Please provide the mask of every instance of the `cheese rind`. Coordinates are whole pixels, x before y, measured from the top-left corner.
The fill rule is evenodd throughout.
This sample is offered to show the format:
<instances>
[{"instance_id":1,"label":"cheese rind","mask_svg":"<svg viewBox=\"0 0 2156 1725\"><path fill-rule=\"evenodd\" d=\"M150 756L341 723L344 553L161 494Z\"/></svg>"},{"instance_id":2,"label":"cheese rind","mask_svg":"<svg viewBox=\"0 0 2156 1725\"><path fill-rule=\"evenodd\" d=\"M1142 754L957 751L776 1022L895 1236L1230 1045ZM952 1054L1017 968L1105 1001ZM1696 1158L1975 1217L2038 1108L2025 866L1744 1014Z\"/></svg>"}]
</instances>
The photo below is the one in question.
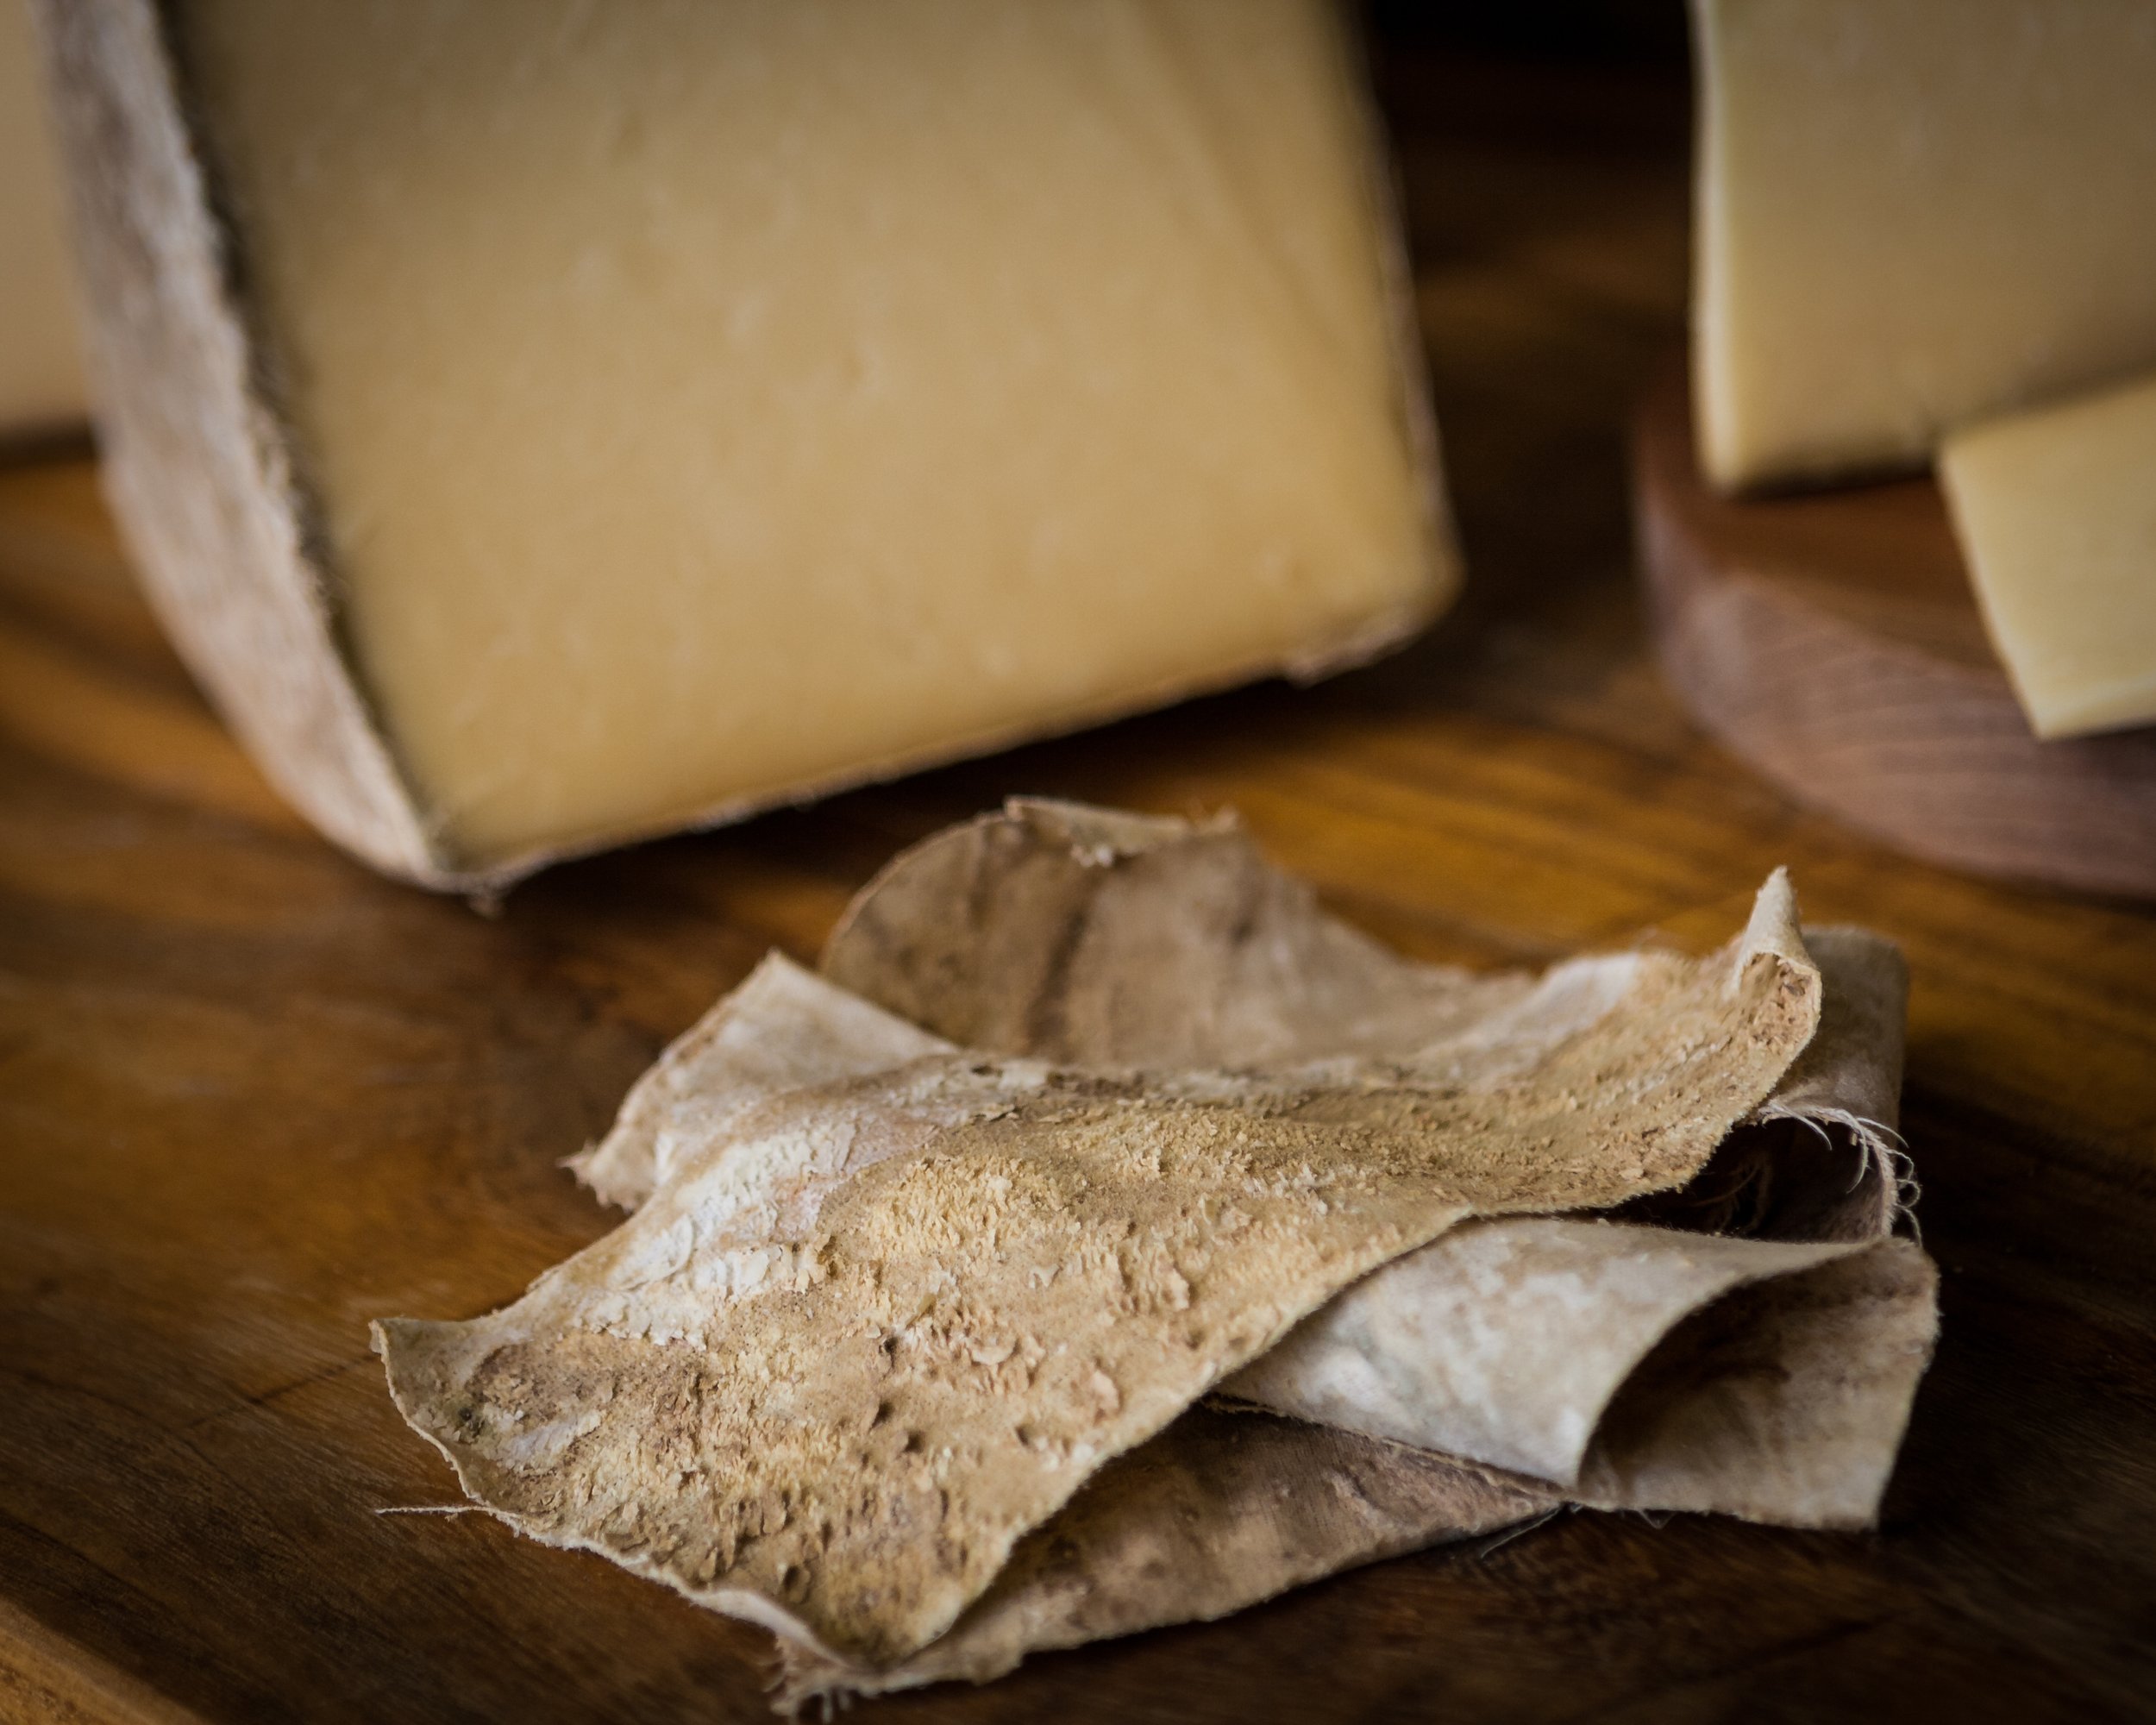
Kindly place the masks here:
<instances>
[{"instance_id":1,"label":"cheese rind","mask_svg":"<svg viewBox=\"0 0 2156 1725\"><path fill-rule=\"evenodd\" d=\"M2156 722L2156 375L2120 388L1971 427L1949 438L1941 452L1940 477L1989 631L2036 735L2050 739Z\"/></svg>"},{"instance_id":2,"label":"cheese rind","mask_svg":"<svg viewBox=\"0 0 2156 1725\"><path fill-rule=\"evenodd\" d=\"M86 405L73 300L72 273L64 229L58 177L35 68L36 53L25 0L0 0L0 437L11 438L70 427L85 419Z\"/></svg>"},{"instance_id":3,"label":"cheese rind","mask_svg":"<svg viewBox=\"0 0 2156 1725\"><path fill-rule=\"evenodd\" d=\"M1195 0L1012 9L988 0L894 0L873 7L762 0L593 8L559 0L294 7L281 0L194 0L170 15L179 72L160 99L216 190L180 187L181 216L230 253L245 298L205 308L242 346L194 396L222 424L254 586L305 594L324 639L313 674L342 678L367 731L322 750L264 691L263 654L227 639L197 663L287 790L341 839L393 871L453 885L516 875L549 856L720 817L1280 669L1308 674L1369 655L1420 626L1456 580L1373 138L1337 16L1322 0ZM167 611L200 613L205 533L172 530L208 457L172 432L170 398L116 487L143 560L166 566ZM204 345L185 328L143 332L110 291L99 323L200 368ZM141 0L93 0L91 25L60 25L111 72L110 25L141 15ZM116 363L103 373L122 409L153 389Z\"/></svg>"},{"instance_id":4,"label":"cheese rind","mask_svg":"<svg viewBox=\"0 0 2156 1725\"><path fill-rule=\"evenodd\" d=\"M1695 383L1704 469L1726 489L1921 463L1945 430L2156 363L2156 9L2121 0L1694 0L1701 86L1695 298Z\"/></svg>"}]
</instances>

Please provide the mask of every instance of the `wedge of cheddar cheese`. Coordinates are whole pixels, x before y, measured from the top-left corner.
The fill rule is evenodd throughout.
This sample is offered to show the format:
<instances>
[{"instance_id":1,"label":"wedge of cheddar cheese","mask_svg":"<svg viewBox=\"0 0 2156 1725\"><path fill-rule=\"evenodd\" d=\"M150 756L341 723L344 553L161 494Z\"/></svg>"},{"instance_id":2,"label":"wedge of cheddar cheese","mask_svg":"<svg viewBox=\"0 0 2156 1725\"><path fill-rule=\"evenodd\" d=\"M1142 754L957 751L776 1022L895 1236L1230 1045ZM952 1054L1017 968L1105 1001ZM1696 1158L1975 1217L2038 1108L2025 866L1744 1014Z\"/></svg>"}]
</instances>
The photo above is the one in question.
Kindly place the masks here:
<instances>
[{"instance_id":1,"label":"wedge of cheddar cheese","mask_svg":"<svg viewBox=\"0 0 2156 1725\"><path fill-rule=\"evenodd\" d=\"M1967 428L1949 438L1941 453L1940 475L1990 635L2037 736L2050 738L2156 723L2156 373L2096 394Z\"/></svg>"},{"instance_id":2,"label":"wedge of cheddar cheese","mask_svg":"<svg viewBox=\"0 0 2156 1725\"><path fill-rule=\"evenodd\" d=\"M1365 658L1413 632L1446 601L1457 580L1382 162L1346 28L1326 0L645 0L631 6L563 0L47 0L94 310L116 505L177 638L267 772L327 833L385 869L437 886L486 886L562 854L743 812L1273 672L1308 676Z\"/></svg>"},{"instance_id":3,"label":"wedge of cheddar cheese","mask_svg":"<svg viewBox=\"0 0 2156 1725\"><path fill-rule=\"evenodd\" d=\"M2131 0L1693 0L1701 91L1693 359L1702 461L1709 478L1726 489L1822 479L1925 461L1946 429L2156 364L2156 8Z\"/></svg>"}]
</instances>

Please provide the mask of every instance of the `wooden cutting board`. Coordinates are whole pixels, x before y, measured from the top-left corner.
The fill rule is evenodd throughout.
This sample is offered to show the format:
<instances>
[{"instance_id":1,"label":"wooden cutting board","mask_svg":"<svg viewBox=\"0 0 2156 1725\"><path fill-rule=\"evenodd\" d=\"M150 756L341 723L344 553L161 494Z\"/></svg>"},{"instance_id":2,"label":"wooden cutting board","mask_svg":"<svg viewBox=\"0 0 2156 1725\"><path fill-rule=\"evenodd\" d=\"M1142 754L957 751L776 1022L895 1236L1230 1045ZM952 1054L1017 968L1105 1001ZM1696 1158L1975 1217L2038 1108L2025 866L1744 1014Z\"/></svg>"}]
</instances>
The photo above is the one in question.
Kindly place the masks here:
<instances>
[{"instance_id":1,"label":"wooden cutting board","mask_svg":"<svg viewBox=\"0 0 2156 1725\"><path fill-rule=\"evenodd\" d=\"M1648 581L1658 654L1665 674L1702 724L1785 791L1916 856L1979 874L2136 897L2156 897L2156 728L2046 743L2033 736L1985 635L1940 490L1929 476L1746 501L1720 498L1701 479L1693 450L1689 392L1682 364L1670 364L1649 390L1635 421L1633 457L1642 562Z\"/></svg>"}]
</instances>

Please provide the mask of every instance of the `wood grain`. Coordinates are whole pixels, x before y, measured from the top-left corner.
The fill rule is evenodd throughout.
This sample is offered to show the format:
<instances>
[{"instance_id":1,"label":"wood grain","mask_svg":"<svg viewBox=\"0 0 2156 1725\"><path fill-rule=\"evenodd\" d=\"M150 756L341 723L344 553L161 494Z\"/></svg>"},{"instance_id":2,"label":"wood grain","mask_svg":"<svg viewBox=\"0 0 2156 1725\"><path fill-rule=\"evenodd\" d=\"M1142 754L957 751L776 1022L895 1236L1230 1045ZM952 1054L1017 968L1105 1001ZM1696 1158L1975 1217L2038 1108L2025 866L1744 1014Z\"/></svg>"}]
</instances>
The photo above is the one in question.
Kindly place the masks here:
<instances>
[{"instance_id":1,"label":"wood grain","mask_svg":"<svg viewBox=\"0 0 2156 1725\"><path fill-rule=\"evenodd\" d=\"M1929 477L1757 500L1719 498L1698 475L1683 366L1672 362L1648 391L1633 428L1634 484L1658 657L1670 681L1704 726L1789 793L1923 859L2003 878L2156 898L2156 728L2046 742L2034 736L1986 637L1939 488Z\"/></svg>"},{"instance_id":2,"label":"wood grain","mask_svg":"<svg viewBox=\"0 0 2156 1725\"><path fill-rule=\"evenodd\" d=\"M1376 1565L1232 1620L1041 1659L1000 1684L879 1703L877 1721L2105 1719L2156 1713L2156 917L2119 903L2011 890L1911 862L1783 800L1695 731L1653 674L1631 574L1622 427L1654 363L1681 331L1685 243L1683 83L1662 73L1395 60L1387 69L1414 222L1419 292L1475 588L1459 613L1409 655L1315 690L1264 687L754 823L561 868L517 890L494 920L369 875L302 828L222 737L133 594L83 461L23 465L0 474L0 1716L126 1719L137 1700L204 1721L761 1719L767 1642L595 1559L541 1549L477 1519L379 1515L452 1496L447 1470L396 1420L363 1339L371 1315L479 1314L608 1225L557 1165L598 1130L642 1064L773 944L810 958L847 897L895 847L1019 790L1179 811L1237 804L1272 852L1362 925L1420 957L1489 967L1630 940L1642 927L1694 950L1726 936L1769 868L1788 862L1812 916L1868 922L1904 943L1915 970L1907 1129L1923 1176L1925 1239L1944 1266L1945 1337L1877 1536L1798 1535L1722 1521L1574 1515L1494 1550Z\"/></svg>"}]
</instances>

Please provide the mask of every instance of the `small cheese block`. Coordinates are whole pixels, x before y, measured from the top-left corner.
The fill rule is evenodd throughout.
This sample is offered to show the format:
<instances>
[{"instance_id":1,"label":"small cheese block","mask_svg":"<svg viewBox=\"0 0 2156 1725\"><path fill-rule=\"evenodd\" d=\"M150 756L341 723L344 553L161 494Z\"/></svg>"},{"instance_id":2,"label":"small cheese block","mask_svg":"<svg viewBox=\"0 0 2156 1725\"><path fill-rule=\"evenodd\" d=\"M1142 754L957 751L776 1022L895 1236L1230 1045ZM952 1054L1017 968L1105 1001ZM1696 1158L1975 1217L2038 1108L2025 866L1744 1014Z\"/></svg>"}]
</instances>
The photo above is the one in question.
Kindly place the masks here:
<instances>
[{"instance_id":1,"label":"small cheese block","mask_svg":"<svg viewBox=\"0 0 2156 1725\"><path fill-rule=\"evenodd\" d=\"M1371 656L1433 616L1456 580L1385 172L1347 25L1328 0L667 0L598 7L581 0L47 0L104 362L116 504L179 640L273 778L332 836L387 870L445 887L498 883L554 856L743 812L1275 672L1309 676Z\"/></svg>"},{"instance_id":2,"label":"small cheese block","mask_svg":"<svg viewBox=\"0 0 2156 1725\"><path fill-rule=\"evenodd\" d=\"M2136 0L1693 0L1701 85L1695 297L1696 416L1707 474L1725 489L1921 464L1946 429L2156 364L2156 9Z\"/></svg>"},{"instance_id":3,"label":"small cheese block","mask_svg":"<svg viewBox=\"0 0 2156 1725\"><path fill-rule=\"evenodd\" d=\"M86 405L59 180L35 68L36 53L25 0L0 0L0 442L9 442L75 426L85 417Z\"/></svg>"},{"instance_id":4,"label":"small cheese block","mask_svg":"<svg viewBox=\"0 0 2156 1725\"><path fill-rule=\"evenodd\" d=\"M2121 388L1978 424L1950 436L1943 448L1940 475L1990 634L2036 735L2046 739L2156 723L2156 374Z\"/></svg>"}]
</instances>

